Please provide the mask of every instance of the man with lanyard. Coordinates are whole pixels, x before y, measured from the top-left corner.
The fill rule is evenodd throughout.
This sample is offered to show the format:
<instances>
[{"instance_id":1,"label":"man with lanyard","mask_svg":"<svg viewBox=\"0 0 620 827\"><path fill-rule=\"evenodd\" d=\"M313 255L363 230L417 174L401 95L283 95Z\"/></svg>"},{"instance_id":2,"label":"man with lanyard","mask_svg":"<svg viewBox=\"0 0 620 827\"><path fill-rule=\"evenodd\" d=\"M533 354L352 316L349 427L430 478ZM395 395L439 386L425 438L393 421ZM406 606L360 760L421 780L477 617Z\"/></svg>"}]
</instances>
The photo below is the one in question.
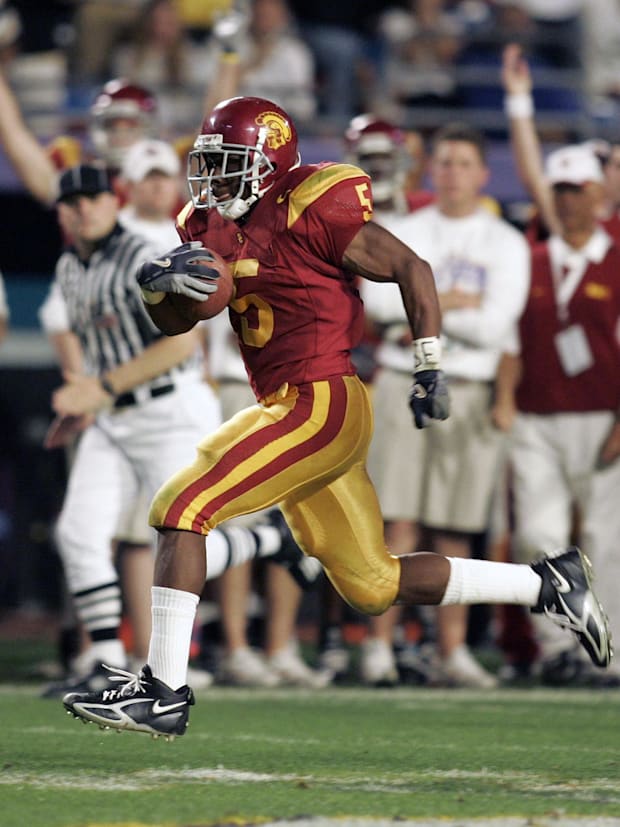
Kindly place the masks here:
<instances>
[{"instance_id":1,"label":"man with lanyard","mask_svg":"<svg viewBox=\"0 0 620 827\"><path fill-rule=\"evenodd\" d=\"M519 342L513 342L509 353L503 354L498 375L496 410L506 429L512 427L512 455L517 559L525 563L541 548L549 552L570 542L573 524L573 506L578 505L582 543L598 569L599 590L609 609L611 629L620 635L620 604L616 596L620 564L617 547L620 528L618 497L620 486L620 352L618 336L620 317L620 251L596 221L601 194L602 174L599 161L588 147L582 145L559 148L546 159L546 182L552 192L554 210L562 229L533 248L531 291L519 325ZM553 684L609 685L620 680L620 673L593 671L567 636L535 616L542 681Z\"/></svg>"}]
</instances>

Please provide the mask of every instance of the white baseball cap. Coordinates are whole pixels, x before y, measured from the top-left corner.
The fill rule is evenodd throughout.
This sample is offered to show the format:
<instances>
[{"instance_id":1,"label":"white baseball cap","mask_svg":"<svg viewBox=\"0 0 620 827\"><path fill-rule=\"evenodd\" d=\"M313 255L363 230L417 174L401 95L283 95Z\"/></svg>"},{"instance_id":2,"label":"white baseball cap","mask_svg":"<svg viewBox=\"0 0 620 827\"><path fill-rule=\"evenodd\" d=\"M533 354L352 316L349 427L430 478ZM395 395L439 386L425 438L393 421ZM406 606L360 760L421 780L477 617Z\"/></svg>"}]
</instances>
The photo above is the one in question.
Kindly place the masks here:
<instances>
[{"instance_id":1,"label":"white baseball cap","mask_svg":"<svg viewBox=\"0 0 620 827\"><path fill-rule=\"evenodd\" d=\"M569 145L554 151L547 157L545 168L547 180L551 185L563 183L578 185L582 185L589 182L603 182L603 174L599 160L590 147L582 145Z\"/></svg>"},{"instance_id":2,"label":"white baseball cap","mask_svg":"<svg viewBox=\"0 0 620 827\"><path fill-rule=\"evenodd\" d=\"M122 166L122 176L129 181L136 182L142 181L150 172L158 171L171 176L177 176L180 171L180 160L174 149L166 142L153 139L143 139L131 146L127 153Z\"/></svg>"}]
</instances>

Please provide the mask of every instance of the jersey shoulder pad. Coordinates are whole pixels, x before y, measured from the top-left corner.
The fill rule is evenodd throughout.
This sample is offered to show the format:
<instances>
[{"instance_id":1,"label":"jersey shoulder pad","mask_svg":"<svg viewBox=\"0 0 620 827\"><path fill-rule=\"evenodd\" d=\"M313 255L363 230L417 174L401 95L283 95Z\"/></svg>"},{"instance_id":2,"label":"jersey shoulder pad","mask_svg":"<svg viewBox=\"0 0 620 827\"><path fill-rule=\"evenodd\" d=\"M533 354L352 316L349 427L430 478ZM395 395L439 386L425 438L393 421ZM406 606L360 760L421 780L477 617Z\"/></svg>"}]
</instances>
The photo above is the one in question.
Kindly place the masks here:
<instances>
[{"instance_id":1,"label":"jersey shoulder pad","mask_svg":"<svg viewBox=\"0 0 620 827\"><path fill-rule=\"evenodd\" d=\"M304 212L320 201L322 209L329 203L333 203L335 208L337 200L340 209L347 209L347 189L353 198L354 204L359 208L361 198L364 198L365 220L369 220L372 214L372 200L369 176L357 166L343 163L326 162L314 165L307 165L297 170L304 175L290 191L288 209L288 228L292 227Z\"/></svg>"}]
</instances>

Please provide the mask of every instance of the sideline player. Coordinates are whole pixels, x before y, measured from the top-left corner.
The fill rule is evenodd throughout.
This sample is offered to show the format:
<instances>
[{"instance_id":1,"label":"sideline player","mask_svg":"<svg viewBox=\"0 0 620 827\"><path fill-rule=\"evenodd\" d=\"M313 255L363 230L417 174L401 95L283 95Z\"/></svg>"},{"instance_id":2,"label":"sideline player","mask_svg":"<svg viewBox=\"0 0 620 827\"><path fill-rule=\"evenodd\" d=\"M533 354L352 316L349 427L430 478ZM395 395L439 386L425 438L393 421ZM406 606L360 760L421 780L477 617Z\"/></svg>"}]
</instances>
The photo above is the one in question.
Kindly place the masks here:
<instances>
[{"instance_id":1,"label":"sideline player","mask_svg":"<svg viewBox=\"0 0 620 827\"><path fill-rule=\"evenodd\" d=\"M205 537L222 521L279 503L299 545L320 560L334 586L353 607L368 614L380 614L396 602L419 604L515 603L529 606L573 630L596 665L606 667L612 656L605 616L591 590L589 564L579 550L568 550L529 566L456 558L422 552L403 557L390 556L384 544L382 515L364 464L373 427L368 396L353 367L349 354L362 333L363 307L353 282L356 276L399 284L414 339L414 384L409 400L418 428L448 416L448 397L441 369L440 312L431 267L373 220L370 180L358 167L340 164L300 165L295 125L279 106L261 98L237 98L220 103L205 120L190 157L189 179L193 201L179 221L183 241L202 241L220 251L234 267L236 294L229 311L258 404L238 414L201 442L195 462L169 479L154 498L149 522L160 531L152 600L154 623L148 661L139 674L100 693L71 693L63 699L68 713L103 726L171 736L184 734L194 693L184 684L193 619L206 576ZM197 298L201 271L190 263L185 243L161 260L142 263L137 275L151 318L171 337L192 326L174 312L166 294L176 292Z\"/></svg>"}]
</instances>

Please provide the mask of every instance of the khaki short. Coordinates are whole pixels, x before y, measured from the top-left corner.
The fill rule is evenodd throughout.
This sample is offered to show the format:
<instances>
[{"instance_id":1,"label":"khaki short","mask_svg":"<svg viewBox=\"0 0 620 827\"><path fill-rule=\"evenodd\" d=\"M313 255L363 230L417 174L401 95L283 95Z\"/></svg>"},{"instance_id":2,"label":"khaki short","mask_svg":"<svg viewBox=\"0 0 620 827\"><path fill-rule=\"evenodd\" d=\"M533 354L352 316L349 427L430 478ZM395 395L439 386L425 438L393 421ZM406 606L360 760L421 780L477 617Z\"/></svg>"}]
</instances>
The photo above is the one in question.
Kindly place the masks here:
<instances>
[{"instance_id":1,"label":"khaki short","mask_svg":"<svg viewBox=\"0 0 620 827\"><path fill-rule=\"evenodd\" d=\"M499 482L507 437L492 425L489 414L492 398L492 387L490 383L480 382L458 381L449 383L451 402L450 418L441 422L433 422L426 431L427 446L420 520L429 527L471 533L484 531L489 523L493 494Z\"/></svg>"},{"instance_id":2,"label":"khaki short","mask_svg":"<svg viewBox=\"0 0 620 827\"><path fill-rule=\"evenodd\" d=\"M413 416L408 404L408 398L412 385L412 374L382 368L373 381L372 398L374 421L374 431L367 462L368 471L377 493L385 521L419 521L420 515L423 470L425 462L426 432L415 427Z\"/></svg>"}]
</instances>

